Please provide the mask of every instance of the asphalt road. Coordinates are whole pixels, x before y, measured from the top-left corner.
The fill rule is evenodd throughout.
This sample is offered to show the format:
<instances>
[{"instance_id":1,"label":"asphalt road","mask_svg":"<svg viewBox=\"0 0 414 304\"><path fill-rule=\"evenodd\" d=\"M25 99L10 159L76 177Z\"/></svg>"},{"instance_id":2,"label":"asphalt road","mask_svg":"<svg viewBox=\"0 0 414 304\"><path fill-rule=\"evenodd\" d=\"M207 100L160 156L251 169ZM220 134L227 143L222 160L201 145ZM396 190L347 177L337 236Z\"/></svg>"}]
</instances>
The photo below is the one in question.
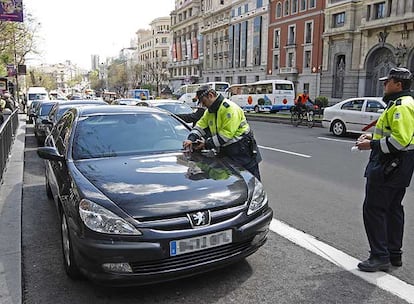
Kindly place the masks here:
<instances>
[{"instance_id":1,"label":"asphalt road","mask_svg":"<svg viewBox=\"0 0 414 304\"><path fill-rule=\"evenodd\" d=\"M23 290L24 303L199 303L406 303L397 297L372 285L316 255L271 232L267 244L256 253L244 261L220 270L183 280L150 286L127 288L110 288L98 286L88 281L71 281L64 273L61 253L59 227L53 202L47 199L44 182L44 163L36 154L36 142L29 124L27 128L22 212ZM363 195L363 169L368 157L366 153L350 154L351 143L324 140L317 137L333 138L323 129L302 127L296 128L287 125L251 122L264 159L261 165L262 178L277 218L300 230L306 231L323 241L359 259L364 259L367 255L368 246L363 229L361 210ZM404 267L390 273L410 283L414 284L414 238L407 233L405 241ZM414 208L407 203L406 231L413 231ZM406 196L406 202L413 202L414 195L411 187ZM268 148L304 154L312 157L305 157L274 150Z\"/></svg>"}]
</instances>

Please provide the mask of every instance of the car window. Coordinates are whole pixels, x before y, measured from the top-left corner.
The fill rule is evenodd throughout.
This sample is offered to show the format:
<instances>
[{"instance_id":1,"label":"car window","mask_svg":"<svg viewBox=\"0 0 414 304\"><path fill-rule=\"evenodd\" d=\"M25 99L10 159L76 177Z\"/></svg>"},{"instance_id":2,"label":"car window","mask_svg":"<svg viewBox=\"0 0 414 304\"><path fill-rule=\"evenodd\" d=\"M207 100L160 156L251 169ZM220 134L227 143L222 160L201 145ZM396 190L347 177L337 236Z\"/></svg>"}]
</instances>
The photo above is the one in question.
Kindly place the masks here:
<instances>
[{"instance_id":1,"label":"car window","mask_svg":"<svg viewBox=\"0 0 414 304\"><path fill-rule=\"evenodd\" d=\"M159 105L154 105L158 108L160 108L168 111L175 114L189 114L193 113L193 111L191 107L185 104L157 104Z\"/></svg>"},{"instance_id":2,"label":"car window","mask_svg":"<svg viewBox=\"0 0 414 304\"><path fill-rule=\"evenodd\" d=\"M352 100L347 102L342 105L341 109L346 110L361 111L363 106L364 100Z\"/></svg>"},{"instance_id":3,"label":"car window","mask_svg":"<svg viewBox=\"0 0 414 304\"><path fill-rule=\"evenodd\" d=\"M64 155L68 145L71 128L74 118L74 113L70 111L68 111L62 118L59 123L60 128L60 132L55 142L56 147L58 151L61 155Z\"/></svg>"},{"instance_id":4,"label":"car window","mask_svg":"<svg viewBox=\"0 0 414 304\"><path fill-rule=\"evenodd\" d=\"M187 138L189 131L185 125L167 113L123 113L125 114L103 115L97 115L86 117L79 119L74 136L73 153L73 159L83 159L107 157L136 154L160 152L182 150L182 141Z\"/></svg>"},{"instance_id":5,"label":"car window","mask_svg":"<svg viewBox=\"0 0 414 304\"><path fill-rule=\"evenodd\" d=\"M42 104L39 111L39 115L41 116L45 116L49 114L53 106L53 104Z\"/></svg>"},{"instance_id":6,"label":"car window","mask_svg":"<svg viewBox=\"0 0 414 304\"><path fill-rule=\"evenodd\" d=\"M366 112L372 112L376 113L380 110L382 110L386 108L379 102L375 100L369 100L367 101Z\"/></svg>"}]
</instances>

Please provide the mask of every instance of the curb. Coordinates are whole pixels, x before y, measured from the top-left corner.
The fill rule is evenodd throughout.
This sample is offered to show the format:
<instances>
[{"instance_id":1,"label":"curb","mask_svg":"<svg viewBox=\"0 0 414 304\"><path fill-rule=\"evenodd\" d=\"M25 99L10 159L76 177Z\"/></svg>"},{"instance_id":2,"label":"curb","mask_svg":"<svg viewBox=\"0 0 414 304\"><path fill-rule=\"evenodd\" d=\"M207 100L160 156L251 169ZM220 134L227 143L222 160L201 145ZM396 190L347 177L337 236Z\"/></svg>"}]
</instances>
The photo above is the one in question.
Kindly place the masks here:
<instances>
[{"instance_id":1,"label":"curb","mask_svg":"<svg viewBox=\"0 0 414 304\"><path fill-rule=\"evenodd\" d=\"M247 120L256 121L266 122L275 123L287 124L291 124L290 117L282 118L284 117L279 117L271 116L267 117L264 115L257 115L253 114L245 113ZM318 127L322 128L322 124L321 121L315 121L314 126L314 127Z\"/></svg>"},{"instance_id":2,"label":"curb","mask_svg":"<svg viewBox=\"0 0 414 304\"><path fill-rule=\"evenodd\" d=\"M0 186L0 288L0 304L18 304L22 303L21 268L21 210L24 162L25 137L26 127L26 115L19 114L19 123L13 145L12 145L9 159L3 177L3 182Z\"/></svg>"}]
</instances>

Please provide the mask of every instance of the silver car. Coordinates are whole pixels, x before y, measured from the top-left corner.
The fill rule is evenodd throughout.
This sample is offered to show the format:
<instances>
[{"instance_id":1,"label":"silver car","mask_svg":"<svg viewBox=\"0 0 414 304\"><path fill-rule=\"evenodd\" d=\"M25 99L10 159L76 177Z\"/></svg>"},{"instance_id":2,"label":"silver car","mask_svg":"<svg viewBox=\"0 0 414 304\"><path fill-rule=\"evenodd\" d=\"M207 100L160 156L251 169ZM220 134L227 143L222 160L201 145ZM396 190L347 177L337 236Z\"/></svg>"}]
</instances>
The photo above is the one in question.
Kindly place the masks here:
<instances>
[{"instance_id":1,"label":"silver car","mask_svg":"<svg viewBox=\"0 0 414 304\"><path fill-rule=\"evenodd\" d=\"M386 107L386 105L380 97L361 97L357 98L351 98L340 102L330 107L324 109L324 113L322 122L322 126L329 129L335 136L344 136L347 132L352 133L359 133L372 132L376 121L379 117Z\"/></svg>"}]
</instances>

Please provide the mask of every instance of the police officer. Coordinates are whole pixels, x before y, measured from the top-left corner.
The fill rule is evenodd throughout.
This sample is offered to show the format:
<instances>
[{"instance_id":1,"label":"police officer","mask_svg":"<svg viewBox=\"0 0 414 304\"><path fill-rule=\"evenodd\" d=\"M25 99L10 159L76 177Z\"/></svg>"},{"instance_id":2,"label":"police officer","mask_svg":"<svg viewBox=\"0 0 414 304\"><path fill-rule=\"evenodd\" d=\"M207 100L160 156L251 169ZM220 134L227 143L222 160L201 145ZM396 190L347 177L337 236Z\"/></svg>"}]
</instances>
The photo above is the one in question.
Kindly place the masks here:
<instances>
[{"instance_id":1,"label":"police officer","mask_svg":"<svg viewBox=\"0 0 414 304\"><path fill-rule=\"evenodd\" d=\"M243 110L236 104L225 98L207 85L200 87L196 92L198 100L207 108L200 120L196 124L189 135L187 140L183 141L183 147L187 149L192 147L194 142L199 141L194 148L197 149L216 149L220 154L228 157L241 166L253 174L256 178L260 180L259 163L261 159L253 134L246 120Z\"/></svg>"},{"instance_id":2,"label":"police officer","mask_svg":"<svg viewBox=\"0 0 414 304\"><path fill-rule=\"evenodd\" d=\"M404 214L402 203L406 190L410 183L413 174L414 166L414 99L410 92L412 73L407 68L393 68L386 77L380 78L384 85L384 95L383 99L388 105L377 121L374 134L364 134L359 137L356 145L361 150L371 150L370 158L365 171L366 183L366 190L363 211L364 224L371 251L368 259L359 263L358 268L362 271L373 272L381 270L387 271L391 265L398 267L402 266L402 249Z\"/></svg>"}]
</instances>

